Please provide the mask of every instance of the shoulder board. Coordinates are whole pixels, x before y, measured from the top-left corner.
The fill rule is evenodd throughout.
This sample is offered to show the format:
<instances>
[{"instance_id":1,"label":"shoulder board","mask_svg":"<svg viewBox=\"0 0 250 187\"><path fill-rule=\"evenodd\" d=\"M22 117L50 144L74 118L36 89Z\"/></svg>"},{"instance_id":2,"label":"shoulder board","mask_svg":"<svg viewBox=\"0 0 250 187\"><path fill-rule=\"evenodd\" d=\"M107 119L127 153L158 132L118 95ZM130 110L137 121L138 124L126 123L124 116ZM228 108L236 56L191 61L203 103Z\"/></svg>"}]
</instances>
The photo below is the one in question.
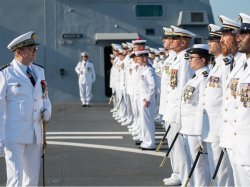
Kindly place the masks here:
<instances>
[{"instance_id":1,"label":"shoulder board","mask_svg":"<svg viewBox=\"0 0 250 187\"><path fill-rule=\"evenodd\" d=\"M189 59L189 55L190 54L186 53L185 52L184 57L187 61Z\"/></svg>"},{"instance_id":2,"label":"shoulder board","mask_svg":"<svg viewBox=\"0 0 250 187\"><path fill-rule=\"evenodd\" d=\"M11 64L6 64L0 67L0 71L1 71L9 66Z\"/></svg>"},{"instance_id":3,"label":"shoulder board","mask_svg":"<svg viewBox=\"0 0 250 187\"><path fill-rule=\"evenodd\" d=\"M204 77L208 77L208 73L209 72L206 71L202 72L202 73Z\"/></svg>"},{"instance_id":4,"label":"shoulder board","mask_svg":"<svg viewBox=\"0 0 250 187\"><path fill-rule=\"evenodd\" d=\"M227 65L231 64L233 59L230 57L225 57L223 60L225 64L226 65Z\"/></svg>"},{"instance_id":5,"label":"shoulder board","mask_svg":"<svg viewBox=\"0 0 250 187\"><path fill-rule=\"evenodd\" d=\"M33 63L33 64L38 66L42 68L45 68L43 66L39 64Z\"/></svg>"}]
</instances>

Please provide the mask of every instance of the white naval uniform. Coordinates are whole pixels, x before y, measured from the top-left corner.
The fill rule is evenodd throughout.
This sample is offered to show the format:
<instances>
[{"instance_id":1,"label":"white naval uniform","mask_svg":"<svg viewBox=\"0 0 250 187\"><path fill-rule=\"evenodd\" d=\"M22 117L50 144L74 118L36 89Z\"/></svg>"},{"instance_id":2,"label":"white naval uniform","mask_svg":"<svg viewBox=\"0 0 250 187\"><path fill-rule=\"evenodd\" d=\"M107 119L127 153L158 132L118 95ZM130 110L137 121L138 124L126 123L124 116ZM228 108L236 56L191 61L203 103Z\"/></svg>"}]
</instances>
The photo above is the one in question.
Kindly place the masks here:
<instances>
[{"instance_id":1,"label":"white naval uniform","mask_svg":"<svg viewBox=\"0 0 250 187\"><path fill-rule=\"evenodd\" d=\"M133 99L134 101L133 95L134 97L133 86L133 66L132 68L134 61L133 63L133 59L128 59L126 63L126 81L126 94L128 95L127 106L127 121L131 123L133 122L134 114Z\"/></svg>"},{"instance_id":2,"label":"white naval uniform","mask_svg":"<svg viewBox=\"0 0 250 187\"><path fill-rule=\"evenodd\" d=\"M141 75L141 77L138 83L138 87L136 91L139 106L139 110L140 128L141 126L140 133L142 141L140 147L145 148L155 148L155 132L154 115L155 101L156 81L155 73L153 69L150 65L145 65L147 66L141 66L142 70ZM144 104L144 100L148 101L150 102L149 107L145 107Z\"/></svg>"},{"instance_id":3,"label":"white naval uniform","mask_svg":"<svg viewBox=\"0 0 250 187\"><path fill-rule=\"evenodd\" d=\"M237 114L235 112L236 97L238 81L242 73L244 64L244 60L246 60L246 55L241 53L237 53L234 57L234 61L236 62L235 66L233 69L229 74L226 81L225 82L225 93L223 94L223 98L222 119L222 125L220 131L219 138L220 136L220 146L224 148L226 148L230 163L234 172L235 170L233 162L232 154L233 144L233 137L235 125L237 121L235 119ZM234 182L235 180L235 174L233 174L234 176Z\"/></svg>"},{"instance_id":4,"label":"white naval uniform","mask_svg":"<svg viewBox=\"0 0 250 187\"><path fill-rule=\"evenodd\" d=\"M46 110L44 119L49 120L51 115L51 104L48 97L43 99L42 94L41 80L45 80L44 69L38 65L32 64L28 67L32 70L34 79L35 77L36 83L34 87L26 74L27 66L20 64L15 58L8 66L0 71L0 133L0 141L5 141L5 155L7 174L7 186L37 186L39 178L41 154L41 150L43 141L43 136L41 116L41 111L45 108ZM6 118L3 118L4 114Z\"/></svg>"},{"instance_id":5,"label":"white naval uniform","mask_svg":"<svg viewBox=\"0 0 250 187\"><path fill-rule=\"evenodd\" d=\"M129 83L128 81L129 71L130 59L129 55L126 55L126 56L123 61L124 63L124 91L123 90L124 98L125 111L124 114L125 112L124 118L126 121L127 122L132 122L132 109L130 99L130 97L127 91L128 91L127 87Z\"/></svg>"},{"instance_id":6,"label":"white naval uniform","mask_svg":"<svg viewBox=\"0 0 250 187\"><path fill-rule=\"evenodd\" d=\"M119 97L120 97L118 89L119 77L118 65L119 59L117 56L114 60L114 62L112 68L112 80L111 84L112 82L111 86L112 84L113 93L115 97L114 96L115 101L114 99L115 103L114 101L114 107L117 111L118 112Z\"/></svg>"},{"instance_id":7,"label":"white naval uniform","mask_svg":"<svg viewBox=\"0 0 250 187\"><path fill-rule=\"evenodd\" d=\"M201 143L200 139L202 131L202 125L200 122L200 113L202 113L199 108L199 101L204 92L205 84L206 79L208 75L208 67L204 67L195 71L195 76L187 82L185 86L182 94L182 98L180 110L180 121L181 126L180 133L183 134L184 144L187 160L188 161L187 165L191 168L194 163L196 156L198 152L198 148ZM208 186L210 181L210 176L208 162L208 158L205 150L203 149L196 166L190 181L190 186Z\"/></svg>"},{"instance_id":8,"label":"white naval uniform","mask_svg":"<svg viewBox=\"0 0 250 187\"><path fill-rule=\"evenodd\" d=\"M113 102L113 106L114 108L112 109L116 110L116 103L117 99L116 101L115 86L115 80L114 82L115 78L114 80L115 72L115 67L114 62L110 70L110 79L109 86L112 90Z\"/></svg>"},{"instance_id":9,"label":"white naval uniform","mask_svg":"<svg viewBox=\"0 0 250 187\"><path fill-rule=\"evenodd\" d=\"M167 106L165 110L165 120L171 127L167 137L168 145L171 145L172 141L173 141L174 137L180 129L180 125L177 120L177 116L179 112L181 100L181 95L184 87L187 82L190 78L193 73L189 65L189 61L185 59L186 50L182 50L184 51L179 52L170 67L170 80L167 86L166 104ZM179 178L182 183L186 181L188 174L189 169L187 164L184 147L183 140L180 135L176 141L170 153L170 159L173 171L173 175ZM171 86L171 82L173 83L172 77L176 72L176 86Z\"/></svg>"},{"instance_id":10,"label":"white naval uniform","mask_svg":"<svg viewBox=\"0 0 250 187\"><path fill-rule=\"evenodd\" d=\"M161 72L163 61L158 57L156 57L153 62L153 67L155 71L157 85L156 92L156 100L155 115L155 119L159 118L159 108L160 100L160 96L161 90L160 92L161 78Z\"/></svg>"},{"instance_id":11,"label":"white naval uniform","mask_svg":"<svg viewBox=\"0 0 250 187\"><path fill-rule=\"evenodd\" d=\"M136 91L138 87L138 82L140 81L141 77L141 73L142 69L139 65L137 62L136 64L133 60L132 67L132 78L133 96L133 100L132 104L133 110L133 114L134 120L132 126L133 126L132 131L136 132L137 136L135 136L134 140L138 140L142 141L142 139L139 132L141 124L140 123L139 104L138 106L139 102L137 94L136 96Z\"/></svg>"},{"instance_id":12,"label":"white naval uniform","mask_svg":"<svg viewBox=\"0 0 250 187\"><path fill-rule=\"evenodd\" d=\"M126 117L126 98L127 100L125 93L125 63L126 59L122 60L119 60L117 65L118 69L118 73L119 79L118 77L119 82L117 82L117 90L119 97L119 116L121 119L125 119Z\"/></svg>"},{"instance_id":13,"label":"white naval uniform","mask_svg":"<svg viewBox=\"0 0 250 187\"><path fill-rule=\"evenodd\" d=\"M79 75L79 81L78 79L79 86L80 98L83 105L87 104L88 105L91 100L92 96L92 85L94 82L96 78L95 72L93 64L89 61L88 60L86 61L80 61L75 68L76 73Z\"/></svg>"},{"instance_id":14,"label":"white naval uniform","mask_svg":"<svg viewBox=\"0 0 250 187\"><path fill-rule=\"evenodd\" d=\"M234 120L235 116L236 115L234 111L236 98L231 94L237 93L232 90L237 84L240 77L240 75L243 70L243 63L246 58L245 54L240 53L236 53L234 57L234 61L236 62L235 66L231 72L229 74L225 82L225 93L223 94L223 98L222 119L222 125L221 127L219 137L220 135L220 146L224 148L228 149L230 162L231 162L231 156L230 149L231 151L233 146L232 144L233 130L235 122Z\"/></svg>"},{"instance_id":15,"label":"white naval uniform","mask_svg":"<svg viewBox=\"0 0 250 187\"><path fill-rule=\"evenodd\" d=\"M160 115L164 115L165 114L167 98L166 99L167 93L167 85L169 84L170 78L170 69L169 71L172 62L173 62L176 56L176 54L175 52L171 50L169 53L162 66L161 82L160 89L161 90L160 97L159 113ZM164 116L163 119L164 120L165 120Z\"/></svg>"},{"instance_id":16,"label":"white naval uniform","mask_svg":"<svg viewBox=\"0 0 250 187\"><path fill-rule=\"evenodd\" d=\"M250 186L250 154L249 156L250 150L250 137L249 139L250 131L250 117L249 119L250 111L250 59L248 59L247 64L248 65L245 70L243 69L242 73L239 80L237 88L237 95L235 107L234 112L238 115L235 115L235 127L233 133L232 141L233 143L232 156L235 181L235 186Z\"/></svg>"},{"instance_id":17,"label":"white naval uniform","mask_svg":"<svg viewBox=\"0 0 250 187\"><path fill-rule=\"evenodd\" d=\"M230 68L225 66L223 59L223 55L222 54L215 58L215 65L209 73L208 77L206 80L206 86L204 91L204 95L201 95L200 101L199 105L203 115L201 123L202 127L202 140L207 148L207 152L209 163L210 175L213 176L214 171L220 156L222 149L219 145L219 133L222 121L222 116L221 116L223 101L223 84L226 80L223 80L223 73L225 73L225 68ZM224 157L222 161L216 177L214 184L216 186L234 186L232 169L228 159L227 154L224 154Z\"/></svg>"}]
</instances>

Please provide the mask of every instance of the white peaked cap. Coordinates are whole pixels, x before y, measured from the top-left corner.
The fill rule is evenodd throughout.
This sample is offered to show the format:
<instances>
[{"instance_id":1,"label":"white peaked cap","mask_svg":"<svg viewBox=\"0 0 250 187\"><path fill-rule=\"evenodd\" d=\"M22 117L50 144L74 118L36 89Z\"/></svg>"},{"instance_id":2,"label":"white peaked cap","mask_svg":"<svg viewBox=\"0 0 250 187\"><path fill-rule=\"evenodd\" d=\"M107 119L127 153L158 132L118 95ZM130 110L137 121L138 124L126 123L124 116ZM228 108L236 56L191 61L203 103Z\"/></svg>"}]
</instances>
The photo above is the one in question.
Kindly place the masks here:
<instances>
[{"instance_id":1,"label":"white peaked cap","mask_svg":"<svg viewBox=\"0 0 250 187\"><path fill-rule=\"evenodd\" d=\"M19 36L10 42L7 47L9 50L14 51L19 48L20 48L31 45L40 45L35 41L36 35L34 31L29 31L31 32L28 32Z\"/></svg>"},{"instance_id":2,"label":"white peaked cap","mask_svg":"<svg viewBox=\"0 0 250 187\"><path fill-rule=\"evenodd\" d=\"M237 22L225 16L221 15L219 17L219 21L221 22L222 26L220 30L222 32L228 32L238 30L239 26L240 28L240 23Z\"/></svg>"},{"instance_id":3,"label":"white peaked cap","mask_svg":"<svg viewBox=\"0 0 250 187\"><path fill-rule=\"evenodd\" d=\"M196 36L197 35L189 31L175 26L171 25L172 33L172 35L178 36L189 37L191 38Z\"/></svg>"}]
</instances>

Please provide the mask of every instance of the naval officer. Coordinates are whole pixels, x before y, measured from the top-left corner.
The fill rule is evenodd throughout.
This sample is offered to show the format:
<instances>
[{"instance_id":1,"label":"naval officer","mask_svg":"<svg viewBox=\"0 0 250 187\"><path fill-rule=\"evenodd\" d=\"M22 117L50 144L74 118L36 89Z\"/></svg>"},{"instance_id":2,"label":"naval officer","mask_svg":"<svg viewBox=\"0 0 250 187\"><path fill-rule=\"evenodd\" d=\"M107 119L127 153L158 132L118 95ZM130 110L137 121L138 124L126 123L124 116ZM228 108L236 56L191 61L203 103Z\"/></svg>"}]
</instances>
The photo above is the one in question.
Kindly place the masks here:
<instances>
[{"instance_id":1,"label":"naval officer","mask_svg":"<svg viewBox=\"0 0 250 187\"><path fill-rule=\"evenodd\" d=\"M43 140L42 121L42 115L44 116L44 120L49 121L51 114L51 104L48 97L47 88L45 80L44 69L39 65L32 63L35 61L37 52L35 37L35 33L31 31L16 38L6 47L14 53L14 58L11 63L1 68L0 75L0 143L5 146L5 155L7 175L7 186L38 186L39 177L41 154Z\"/></svg>"},{"instance_id":2,"label":"naval officer","mask_svg":"<svg viewBox=\"0 0 250 187\"><path fill-rule=\"evenodd\" d=\"M210 59L210 55L208 52L208 44L196 44L191 48L186 51L189 55L189 62L190 66L195 72L190 80L186 84L183 91L182 95L180 111L180 121L181 127L180 132L183 136L185 151L187 159L187 165L191 168L195 160L196 156L198 152L199 146L202 146L201 140L202 126L199 122L200 114L202 112L199 108L199 101L203 94L205 86L205 82L207 78L209 69L208 68L208 63ZM209 172L208 159L205 148L202 148L202 153L200 156L192 176L190 183L191 186L205 186L209 185L210 176Z\"/></svg>"},{"instance_id":3,"label":"naval officer","mask_svg":"<svg viewBox=\"0 0 250 187\"><path fill-rule=\"evenodd\" d=\"M79 82L79 87L80 97L82 104L83 107L87 107L91 106L89 104L92 98L92 85L95 81L96 77L94 68L93 63L88 60L88 56L89 56L87 52L82 52L81 55L81 60L77 65L75 68L75 70L78 75L79 79L78 84Z\"/></svg>"},{"instance_id":4,"label":"naval officer","mask_svg":"<svg viewBox=\"0 0 250 187\"><path fill-rule=\"evenodd\" d=\"M186 83L189 79L193 73L185 56L186 51L189 47L191 40L191 38L195 36L195 34L189 31L175 26L171 26L172 32L172 41L169 47L176 52L176 56L172 62L169 68L169 74L170 79L169 83L166 88L167 90L166 101L165 118L165 122L171 126L167 139L170 146L175 136L180 130L180 124L178 124L177 119L178 112L181 100L181 95L184 87ZM170 153L170 158L173 172L170 178L164 179L165 185L179 185L187 179L188 170L187 163L185 156L184 146L181 138L179 137L176 141L174 146Z\"/></svg>"},{"instance_id":5,"label":"naval officer","mask_svg":"<svg viewBox=\"0 0 250 187\"><path fill-rule=\"evenodd\" d=\"M222 81L224 81L223 85L224 89L223 96L222 119L222 122L220 130L219 139L221 147L226 149L226 153L229 158L230 162L232 166L232 152L233 144L232 139L236 122L235 117L239 113L235 113L235 106L237 90L238 81L241 75L243 64L246 58L245 54L238 52L238 48L236 38L237 40L237 34L234 33L239 29L240 24L226 17L221 15L219 18L222 24L221 30L222 34L220 42L222 47L222 54L225 56L231 56L232 60L229 65L226 65L223 71L224 77Z\"/></svg>"},{"instance_id":6,"label":"naval officer","mask_svg":"<svg viewBox=\"0 0 250 187\"><path fill-rule=\"evenodd\" d=\"M250 112L250 16L240 12L239 17L242 23L242 24L239 30L239 34L237 39L238 45L238 51L246 54L247 59L244 61L244 65L242 66L242 70L237 88L237 95L235 108L234 112L238 115L235 116L235 127L232 139L233 139L233 149L232 149L235 186L250 186L250 159L249 155L250 151L250 141L249 137L250 131L250 120L249 116Z\"/></svg>"},{"instance_id":7,"label":"naval officer","mask_svg":"<svg viewBox=\"0 0 250 187\"><path fill-rule=\"evenodd\" d=\"M170 73L169 68L171 64L174 60L176 56L176 55L175 51L171 50L170 47L170 46L172 42L172 29L170 28L163 27L164 34L163 39L163 46L166 52L166 57L162 65L162 69L160 87L160 100L159 109L159 113L161 116L161 120L162 120L166 119L164 117L166 106L167 86L170 81ZM167 126L166 129L168 126L167 124Z\"/></svg>"},{"instance_id":8,"label":"naval officer","mask_svg":"<svg viewBox=\"0 0 250 187\"><path fill-rule=\"evenodd\" d=\"M139 147L143 150L148 150L155 149L155 135L154 114L154 110L156 102L155 100L156 88L156 80L155 73L153 69L148 63L148 59L149 51L145 50L141 51L137 51L135 52L136 60L139 64L141 68L141 74L140 79L138 83L138 87L136 88L136 92L138 104L139 113L140 125L140 133L142 142Z\"/></svg>"},{"instance_id":9,"label":"naval officer","mask_svg":"<svg viewBox=\"0 0 250 187\"><path fill-rule=\"evenodd\" d=\"M206 81L206 85L203 96L201 95L200 103L201 111L203 112L203 116L201 121L202 131L202 139L203 143L207 150L208 159L209 163L209 167L211 176L212 176L214 172L221 153L222 149L219 145L219 132L221 125L222 118L221 113L223 101L223 73L225 66L225 64L223 60L224 56L222 55L220 41L221 33L217 31L221 28L218 26L213 24L209 24L208 28L209 32L208 43L209 49L209 53L214 56L215 64L213 68L209 73L208 77ZM219 169L217 175L216 179L214 183L215 186L233 186L233 180L232 169L230 165L228 157L224 156Z\"/></svg>"}]
</instances>

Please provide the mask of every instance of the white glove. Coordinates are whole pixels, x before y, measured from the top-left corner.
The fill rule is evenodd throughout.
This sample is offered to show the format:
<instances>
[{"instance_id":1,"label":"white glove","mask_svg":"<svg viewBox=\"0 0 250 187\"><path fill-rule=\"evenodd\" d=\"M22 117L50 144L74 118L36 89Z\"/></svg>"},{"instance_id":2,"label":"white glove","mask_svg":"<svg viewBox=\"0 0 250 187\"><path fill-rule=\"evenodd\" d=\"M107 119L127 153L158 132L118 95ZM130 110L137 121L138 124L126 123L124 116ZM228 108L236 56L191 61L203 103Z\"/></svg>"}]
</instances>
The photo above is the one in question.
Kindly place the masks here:
<instances>
[{"instance_id":1,"label":"white glove","mask_svg":"<svg viewBox=\"0 0 250 187\"><path fill-rule=\"evenodd\" d=\"M44 108L42 109L41 110L41 119L44 119L47 123L50 119L50 115L49 111L45 108Z\"/></svg>"},{"instance_id":2,"label":"white glove","mask_svg":"<svg viewBox=\"0 0 250 187\"><path fill-rule=\"evenodd\" d=\"M203 144L201 138L201 136L198 136L198 143L197 150L200 146L203 150Z\"/></svg>"},{"instance_id":3,"label":"white glove","mask_svg":"<svg viewBox=\"0 0 250 187\"><path fill-rule=\"evenodd\" d=\"M5 157L4 146L4 145L3 141L0 141L0 157Z\"/></svg>"}]
</instances>

